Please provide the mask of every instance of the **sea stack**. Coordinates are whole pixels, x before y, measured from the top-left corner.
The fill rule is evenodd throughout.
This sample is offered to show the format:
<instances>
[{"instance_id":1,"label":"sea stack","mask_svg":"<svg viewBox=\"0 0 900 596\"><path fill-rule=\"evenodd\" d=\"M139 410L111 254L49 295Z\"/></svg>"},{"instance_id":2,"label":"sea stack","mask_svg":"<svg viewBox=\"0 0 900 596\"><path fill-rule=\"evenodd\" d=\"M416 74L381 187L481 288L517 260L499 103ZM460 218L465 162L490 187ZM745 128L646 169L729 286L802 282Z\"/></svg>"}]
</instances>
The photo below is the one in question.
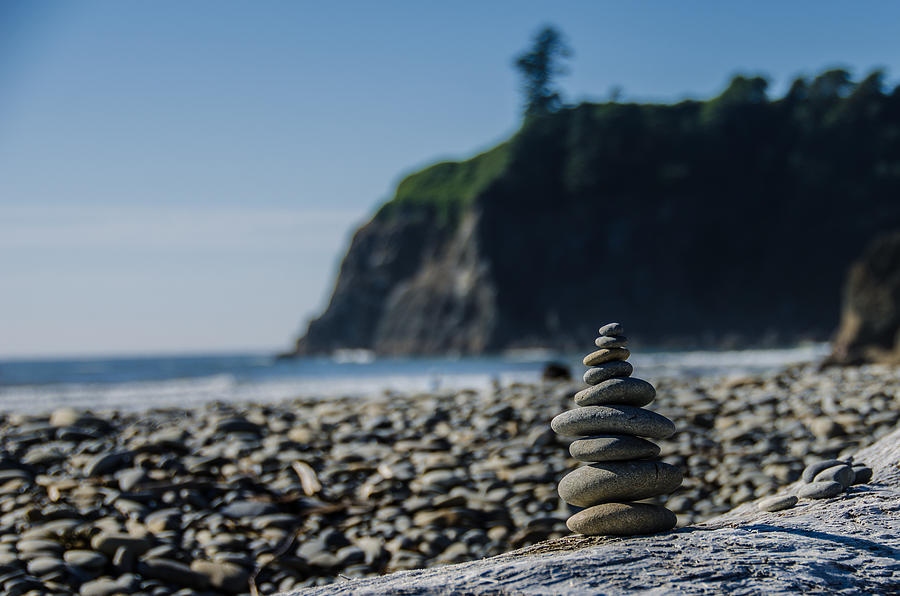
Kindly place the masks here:
<instances>
[{"instance_id":1,"label":"sea stack","mask_svg":"<svg viewBox=\"0 0 900 596\"><path fill-rule=\"evenodd\" d=\"M571 505L585 508L569 518L566 525L573 532L589 535L642 535L671 530L676 524L676 515L662 506L637 501L670 493L682 485L681 469L658 460L660 448L649 439L665 439L675 433L675 426L669 419L643 408L655 399L655 388L646 381L631 377L633 366L626 361L630 354L622 325L611 323L600 328L595 344L599 349L586 356L582 362L590 368L583 377L589 387L573 396L577 407L554 417L550 427L559 435L580 437L569 445L572 457L588 464L573 470L559 482L558 491L563 500Z\"/></svg>"}]
</instances>

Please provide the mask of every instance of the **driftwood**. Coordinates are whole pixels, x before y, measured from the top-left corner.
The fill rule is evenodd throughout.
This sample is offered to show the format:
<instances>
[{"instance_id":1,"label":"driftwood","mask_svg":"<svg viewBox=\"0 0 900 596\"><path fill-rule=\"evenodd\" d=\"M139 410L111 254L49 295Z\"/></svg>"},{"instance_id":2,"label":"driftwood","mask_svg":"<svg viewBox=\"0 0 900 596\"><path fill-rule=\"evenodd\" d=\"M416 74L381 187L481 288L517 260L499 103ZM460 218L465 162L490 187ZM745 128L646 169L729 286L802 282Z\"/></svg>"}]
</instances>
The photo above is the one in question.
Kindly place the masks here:
<instances>
[{"instance_id":1,"label":"driftwood","mask_svg":"<svg viewBox=\"0 0 900 596\"><path fill-rule=\"evenodd\" d=\"M803 500L794 508L776 513L759 512L752 502L711 520L661 535L625 538L571 536L545 542L480 561L421 570L399 572L375 578L341 581L322 588L299 591L291 594L456 594L479 593L508 594L615 594L641 592L656 594L784 594L807 593L840 594L900 594L900 428L854 457L875 470L871 483L856 487L836 498L815 501Z\"/></svg>"}]
</instances>

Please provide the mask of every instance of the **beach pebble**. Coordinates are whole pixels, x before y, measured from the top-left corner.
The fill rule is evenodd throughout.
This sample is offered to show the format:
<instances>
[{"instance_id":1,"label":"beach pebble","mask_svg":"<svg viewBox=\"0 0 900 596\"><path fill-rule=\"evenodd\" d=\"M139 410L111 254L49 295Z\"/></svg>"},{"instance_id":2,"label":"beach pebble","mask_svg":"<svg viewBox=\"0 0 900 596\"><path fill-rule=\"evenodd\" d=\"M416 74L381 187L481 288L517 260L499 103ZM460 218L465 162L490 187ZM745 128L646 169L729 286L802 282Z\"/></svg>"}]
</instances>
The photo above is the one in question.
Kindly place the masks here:
<instances>
[{"instance_id":1,"label":"beach pebble","mask_svg":"<svg viewBox=\"0 0 900 596\"><path fill-rule=\"evenodd\" d=\"M589 354L583 359L583 364L586 366L594 366L606 362L620 360L627 360L631 353L625 348L611 348L609 349L600 349Z\"/></svg>"},{"instance_id":2,"label":"beach pebble","mask_svg":"<svg viewBox=\"0 0 900 596\"><path fill-rule=\"evenodd\" d=\"M249 433L258 434L262 432L261 427L257 424L250 421L242 417L234 417L216 421L214 432L219 433Z\"/></svg>"},{"instance_id":3,"label":"beach pebble","mask_svg":"<svg viewBox=\"0 0 900 596\"><path fill-rule=\"evenodd\" d=\"M681 471L676 467L662 462L636 460L638 461L597 463L575 469L560 480L558 490L560 497L569 504L582 507L589 507L603 502L639 500L672 492L680 486L682 479Z\"/></svg>"},{"instance_id":4,"label":"beach pebble","mask_svg":"<svg viewBox=\"0 0 900 596\"><path fill-rule=\"evenodd\" d=\"M91 538L91 546L93 550L98 551L108 556L112 557L119 548L124 548L136 555L142 554L148 550L153 546L152 540L147 537L137 537L122 533L101 533Z\"/></svg>"},{"instance_id":5,"label":"beach pebble","mask_svg":"<svg viewBox=\"0 0 900 596\"><path fill-rule=\"evenodd\" d=\"M628 340L623 334L622 336L601 336L595 339L595 346L601 348L623 348L627 346Z\"/></svg>"},{"instance_id":6,"label":"beach pebble","mask_svg":"<svg viewBox=\"0 0 900 596\"><path fill-rule=\"evenodd\" d=\"M639 459L651 458L659 455L660 449L656 444L638 437L626 435L608 435L610 436L591 437L577 440L571 443L569 447L570 454L576 459L587 462L596 462Z\"/></svg>"},{"instance_id":7,"label":"beach pebble","mask_svg":"<svg viewBox=\"0 0 900 596\"><path fill-rule=\"evenodd\" d=\"M27 569L30 574L37 576L45 576L58 571L64 570L66 566L64 562L59 558L47 556L43 556L30 560L27 565Z\"/></svg>"},{"instance_id":8,"label":"beach pebble","mask_svg":"<svg viewBox=\"0 0 900 596\"><path fill-rule=\"evenodd\" d=\"M147 475L144 470L137 468L128 468L130 469L121 470L115 473L115 477L118 483L120 490L124 492L130 492L139 484L143 482L147 479Z\"/></svg>"},{"instance_id":9,"label":"beach pebble","mask_svg":"<svg viewBox=\"0 0 900 596\"><path fill-rule=\"evenodd\" d=\"M841 465L833 466L822 471L815 475L812 482L820 482L835 481L840 483L844 489L850 486L853 480L855 475L850 465L843 464Z\"/></svg>"},{"instance_id":10,"label":"beach pebble","mask_svg":"<svg viewBox=\"0 0 900 596\"><path fill-rule=\"evenodd\" d=\"M39 552L45 552L60 553L65 549L61 543L54 540L44 539L21 539L16 544L16 548L20 553Z\"/></svg>"},{"instance_id":11,"label":"beach pebble","mask_svg":"<svg viewBox=\"0 0 900 596\"><path fill-rule=\"evenodd\" d=\"M79 592L80 596L113 596L126 593L122 584L112 578L102 577L97 579L85 582L81 586Z\"/></svg>"},{"instance_id":12,"label":"beach pebble","mask_svg":"<svg viewBox=\"0 0 900 596\"><path fill-rule=\"evenodd\" d=\"M798 501L798 497L793 495L777 495L762 499L758 504L758 508L760 511L775 512L792 508Z\"/></svg>"},{"instance_id":13,"label":"beach pebble","mask_svg":"<svg viewBox=\"0 0 900 596\"><path fill-rule=\"evenodd\" d=\"M811 464L804 469L801 477L803 481L808 483L813 481L814 477L820 472L832 467L847 464L847 462L834 459L829 460L818 461Z\"/></svg>"},{"instance_id":14,"label":"beach pebble","mask_svg":"<svg viewBox=\"0 0 900 596\"><path fill-rule=\"evenodd\" d=\"M571 516L565 524L572 532L590 535L638 535L651 534L670 530L675 527L677 520L675 514L663 507L656 505L640 503L607 503L590 507Z\"/></svg>"},{"instance_id":15,"label":"beach pebble","mask_svg":"<svg viewBox=\"0 0 900 596\"><path fill-rule=\"evenodd\" d=\"M560 435L586 437L609 434L626 434L652 438L667 438L675 433L674 422L652 411L630 406L586 406L563 412L551 420L551 428Z\"/></svg>"},{"instance_id":16,"label":"beach pebble","mask_svg":"<svg viewBox=\"0 0 900 596\"><path fill-rule=\"evenodd\" d=\"M180 529L181 513L179 509L175 508L158 509L144 517L144 525L151 533L156 534L169 530L173 530Z\"/></svg>"},{"instance_id":17,"label":"beach pebble","mask_svg":"<svg viewBox=\"0 0 900 596\"><path fill-rule=\"evenodd\" d=\"M813 482L802 486L798 491L797 496L801 498L818 499L822 499L834 497L840 494L844 489L840 483L835 481L825 481L823 482Z\"/></svg>"},{"instance_id":18,"label":"beach pebble","mask_svg":"<svg viewBox=\"0 0 900 596\"><path fill-rule=\"evenodd\" d=\"M619 323L614 322L605 325L599 328L599 335L604 336L618 336L624 334L624 327Z\"/></svg>"},{"instance_id":19,"label":"beach pebble","mask_svg":"<svg viewBox=\"0 0 900 596\"><path fill-rule=\"evenodd\" d=\"M273 503L261 501L235 501L218 510L221 514L227 517L235 519L250 518L257 517L275 512L277 509Z\"/></svg>"},{"instance_id":20,"label":"beach pebble","mask_svg":"<svg viewBox=\"0 0 900 596\"><path fill-rule=\"evenodd\" d=\"M633 371L633 365L626 361L612 361L603 363L589 369L584 373L583 378L584 382L590 385L595 385L612 378L621 377L627 377L631 375Z\"/></svg>"},{"instance_id":21,"label":"beach pebble","mask_svg":"<svg viewBox=\"0 0 900 596\"><path fill-rule=\"evenodd\" d=\"M103 453L98 455L91 459L85 467L84 472L86 476L92 477L104 475L115 471L127 465L130 461L133 455L131 451L113 451L115 452Z\"/></svg>"},{"instance_id":22,"label":"beach pebble","mask_svg":"<svg viewBox=\"0 0 900 596\"><path fill-rule=\"evenodd\" d=\"M576 393L574 397L575 403L580 406L615 404L629 405L639 407L650 404L655 398L656 394L655 388L648 382L637 378L628 377L610 379Z\"/></svg>"},{"instance_id":23,"label":"beach pebble","mask_svg":"<svg viewBox=\"0 0 900 596\"><path fill-rule=\"evenodd\" d=\"M191 570L205 577L211 587L227 593L248 592L249 571L237 564L221 561L193 560L190 565Z\"/></svg>"},{"instance_id":24,"label":"beach pebble","mask_svg":"<svg viewBox=\"0 0 900 596\"><path fill-rule=\"evenodd\" d=\"M108 558L99 552L75 549L66 551L63 556L64 561L69 564L87 570L101 569L108 563Z\"/></svg>"},{"instance_id":25,"label":"beach pebble","mask_svg":"<svg viewBox=\"0 0 900 596\"><path fill-rule=\"evenodd\" d=\"M865 484L871 480L873 476L873 471L870 467L864 466L853 466L854 477L852 481L852 485Z\"/></svg>"},{"instance_id":26,"label":"beach pebble","mask_svg":"<svg viewBox=\"0 0 900 596\"><path fill-rule=\"evenodd\" d=\"M138 573L144 577L162 580L168 583L201 590L206 588L209 584L207 576L191 569L188 565L175 560L160 558L149 559L138 564Z\"/></svg>"}]
</instances>

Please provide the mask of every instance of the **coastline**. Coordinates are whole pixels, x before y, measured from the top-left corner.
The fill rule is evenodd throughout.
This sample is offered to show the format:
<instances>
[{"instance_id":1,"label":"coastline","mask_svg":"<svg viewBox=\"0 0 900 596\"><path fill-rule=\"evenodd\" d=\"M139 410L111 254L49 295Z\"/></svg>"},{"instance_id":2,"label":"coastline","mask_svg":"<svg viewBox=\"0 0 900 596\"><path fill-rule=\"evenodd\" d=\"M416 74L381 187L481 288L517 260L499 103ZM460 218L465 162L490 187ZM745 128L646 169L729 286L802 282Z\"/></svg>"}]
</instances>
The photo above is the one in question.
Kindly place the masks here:
<instances>
[{"instance_id":1,"label":"coastline","mask_svg":"<svg viewBox=\"0 0 900 596\"><path fill-rule=\"evenodd\" d=\"M507 384L483 392L453 390L369 398L297 399L273 403L209 403L195 407L89 413L62 408L49 415L5 414L0 429L3 451L0 469L0 560L4 592L36 582L63 592L118 585L121 591L163 594L185 588L249 594L249 578L263 594L381 573L478 559L569 534L564 524L570 509L556 496L556 482L576 464L548 424L552 417L573 405L570 398L583 384L572 383ZM891 431L899 420L900 369L878 366L820 371L810 363L771 374L725 379L713 377L663 379L656 382L658 397L649 407L675 421L679 433L660 443L663 461L682 467L685 483L665 501L684 525L702 521L792 483L808 461L852 453Z\"/></svg>"}]
</instances>

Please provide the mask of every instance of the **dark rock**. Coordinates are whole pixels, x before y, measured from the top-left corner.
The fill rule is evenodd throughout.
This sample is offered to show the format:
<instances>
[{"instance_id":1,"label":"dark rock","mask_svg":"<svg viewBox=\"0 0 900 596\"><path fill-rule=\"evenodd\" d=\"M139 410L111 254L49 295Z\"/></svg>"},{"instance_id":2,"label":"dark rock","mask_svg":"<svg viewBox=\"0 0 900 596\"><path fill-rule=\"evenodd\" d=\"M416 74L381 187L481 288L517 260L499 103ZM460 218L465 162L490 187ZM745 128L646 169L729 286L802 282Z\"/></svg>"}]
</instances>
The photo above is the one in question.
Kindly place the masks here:
<instances>
[{"instance_id":1,"label":"dark rock","mask_svg":"<svg viewBox=\"0 0 900 596\"><path fill-rule=\"evenodd\" d=\"M854 478L852 482L853 485L861 484L865 484L869 482L872 478L873 474L873 470L866 466L853 466Z\"/></svg>"},{"instance_id":2,"label":"dark rock","mask_svg":"<svg viewBox=\"0 0 900 596\"><path fill-rule=\"evenodd\" d=\"M229 418L218 421L215 426L215 432L220 433L242 433L246 432L255 434L259 434L263 431L260 426L243 418L239 418Z\"/></svg>"},{"instance_id":3,"label":"dark rock","mask_svg":"<svg viewBox=\"0 0 900 596\"><path fill-rule=\"evenodd\" d=\"M865 362L900 363L900 346L898 342L900 327L900 232L892 232L877 237L868 245L860 258L850 267L844 287L840 326L833 341L833 351L827 363L842 364L857 364Z\"/></svg>"},{"instance_id":4,"label":"dark rock","mask_svg":"<svg viewBox=\"0 0 900 596\"><path fill-rule=\"evenodd\" d=\"M544 380L571 380L571 372L568 366L564 364L556 362L550 362L544 365L541 377Z\"/></svg>"},{"instance_id":5,"label":"dark rock","mask_svg":"<svg viewBox=\"0 0 900 596\"><path fill-rule=\"evenodd\" d=\"M131 461L133 454L131 451L117 451L98 455L91 460L85 467L84 471L85 475L91 477L104 475L115 471L125 466Z\"/></svg>"}]
</instances>

